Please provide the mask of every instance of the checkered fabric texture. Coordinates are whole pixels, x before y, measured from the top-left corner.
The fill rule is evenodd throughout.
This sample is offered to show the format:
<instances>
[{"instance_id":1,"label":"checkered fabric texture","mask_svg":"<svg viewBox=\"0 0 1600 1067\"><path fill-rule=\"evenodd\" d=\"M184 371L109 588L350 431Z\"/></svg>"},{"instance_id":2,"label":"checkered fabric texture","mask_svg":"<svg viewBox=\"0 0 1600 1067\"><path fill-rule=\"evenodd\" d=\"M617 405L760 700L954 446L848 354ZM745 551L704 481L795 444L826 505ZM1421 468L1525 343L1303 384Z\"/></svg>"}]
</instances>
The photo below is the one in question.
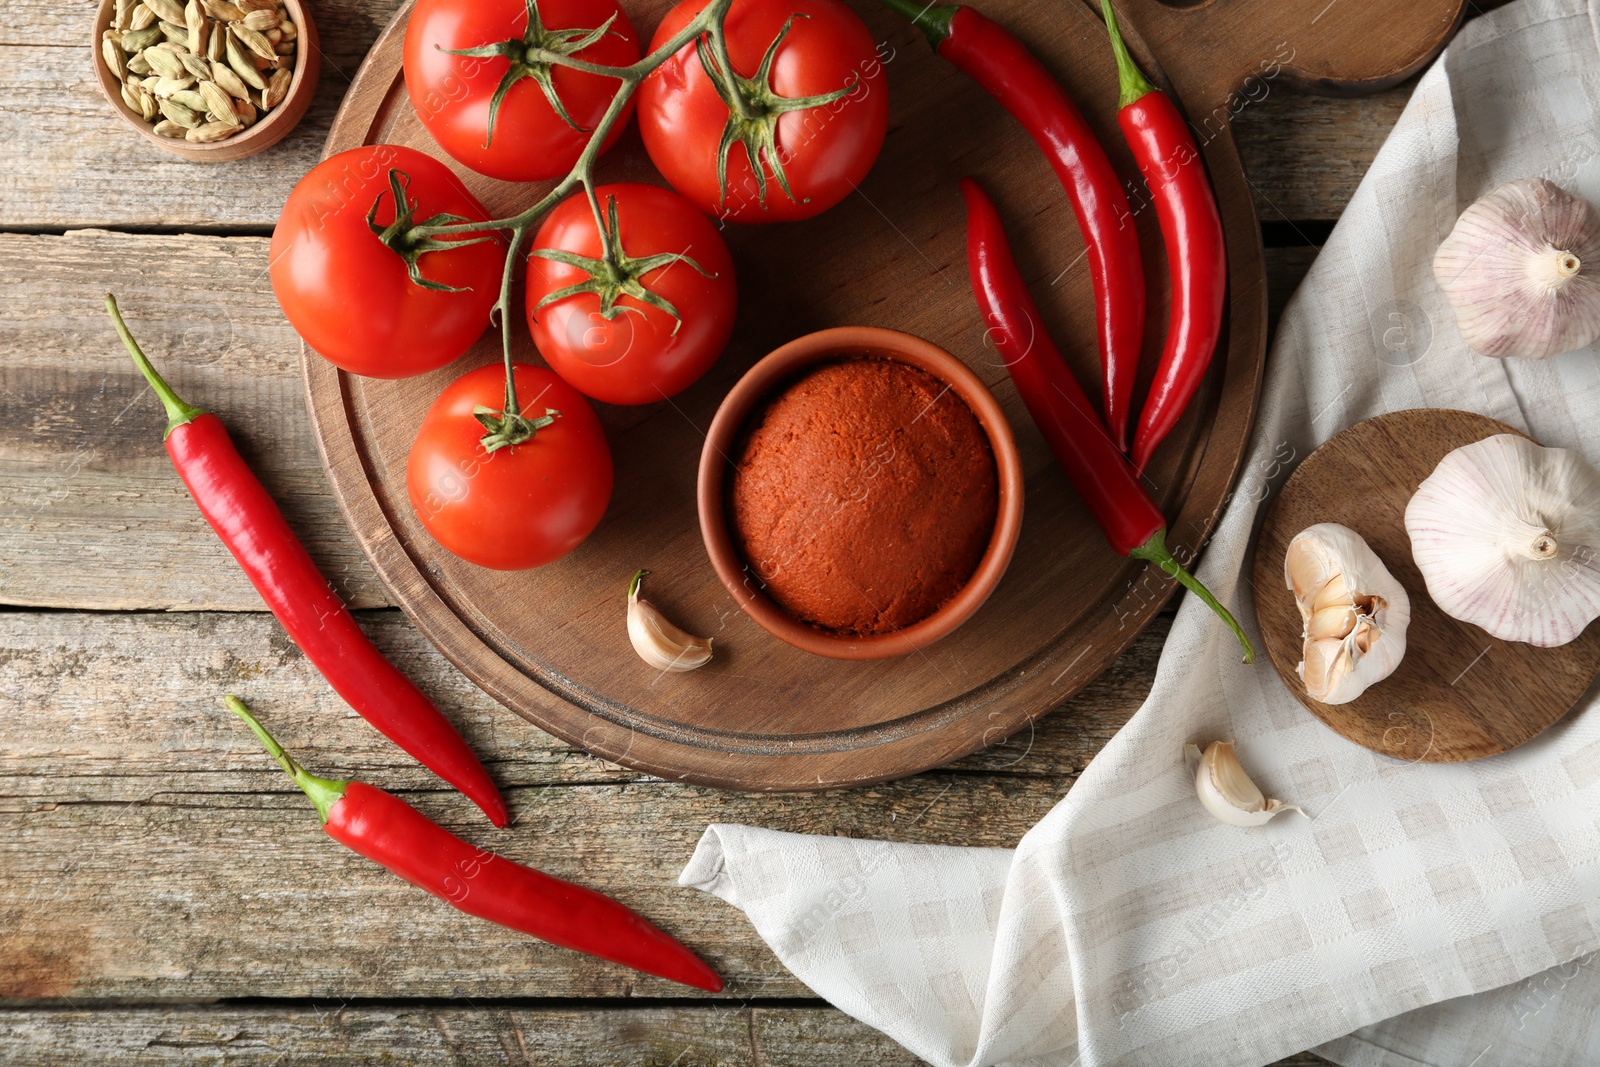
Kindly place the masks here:
<instances>
[{"instance_id":1,"label":"checkered fabric texture","mask_svg":"<svg viewBox=\"0 0 1600 1067\"><path fill-rule=\"evenodd\" d=\"M741 908L782 962L821 996L939 1065L1262 1064L1309 1047L1352 1067L1600 1064L1600 719L1593 692L1562 722L1512 754L1462 765L1408 764L1349 744L1308 715L1267 665L1240 666L1232 638L1203 605L1186 597L1163 653L1150 699L1015 851L898 845L713 825L681 878ZM1426 75L1285 315L1271 352L1259 422L1240 486L1203 561L1202 579L1252 627L1248 543L1261 511L1294 463L1334 433L1374 413L1417 407L1470 408L1600 462L1600 365L1594 348L1546 362L1501 362L1469 352L1431 275L1431 255L1464 207L1505 180L1541 175L1600 204L1600 15L1582 0L1523 0L1470 23ZM1266 794L1299 802L1312 817L1282 816L1261 829L1218 824L1197 803L1180 753L1184 743L1231 738Z\"/></svg>"}]
</instances>

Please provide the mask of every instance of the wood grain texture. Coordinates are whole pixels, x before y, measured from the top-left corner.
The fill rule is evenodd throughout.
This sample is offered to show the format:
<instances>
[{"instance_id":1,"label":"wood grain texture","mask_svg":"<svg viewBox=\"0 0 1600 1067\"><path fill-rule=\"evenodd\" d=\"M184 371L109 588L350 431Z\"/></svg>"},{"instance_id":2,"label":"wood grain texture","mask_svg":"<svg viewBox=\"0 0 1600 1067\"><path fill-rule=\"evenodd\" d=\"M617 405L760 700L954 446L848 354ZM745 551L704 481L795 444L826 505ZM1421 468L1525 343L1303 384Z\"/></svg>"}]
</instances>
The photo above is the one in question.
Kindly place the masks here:
<instances>
[{"instance_id":1,"label":"wood grain texture","mask_svg":"<svg viewBox=\"0 0 1600 1067\"><path fill-rule=\"evenodd\" d=\"M617 482L607 520L577 551L536 571L492 572L452 557L421 528L408 499L404 460L423 414L459 367L394 383L345 375L307 350L305 370L313 428L341 508L392 597L459 668L503 703L557 735L652 774L732 788L809 789L886 780L954 759L1038 716L1097 675L1157 612L1175 585L1111 551L1081 503L1071 497L974 315L959 269L965 248L949 194L962 172L974 172L1012 217L1024 268L1068 357L1086 381L1098 376L1091 287L1065 198L1036 195L1046 178L1039 153L975 85L926 52L884 57L899 81L890 94L890 134L877 166L852 199L773 240L764 228L728 228L745 296L728 351L707 376L664 406L601 410L616 461ZM693 480L700 445L718 403L739 375L766 352L820 327L870 324L903 330L949 349L991 387L1014 427L1028 481L1028 514L1011 570L975 618L936 646L892 661L839 663L812 656L764 634L712 575L698 537ZM1225 132L1202 145L1228 236L1230 306L1223 341L1204 386L1147 473L1169 521L1169 544L1185 560L1210 532L1248 439L1265 346L1265 281L1258 229L1233 144ZM1076 6L1016 12L1011 22L1080 103L1122 174L1138 174L1115 127L1116 80L1096 14ZM688 629L717 636L724 653L693 674L650 680L627 662L603 611L612 586L641 565L657 573L656 592ZM399 66L407 12L402 8L358 73L329 137L328 155L366 144L404 144L445 159L410 107ZM454 167L493 216L509 216L536 198L538 189L483 178ZM1154 213L1135 211L1149 264L1150 318L1163 323L1168 295ZM641 149L625 139L608 157L611 172L643 177L650 169ZM468 367L499 360L497 337L487 335L463 360ZM895 15L873 10L864 14L876 37L897 32ZM1433 0L1401 21L1448 9L1452 20L1460 0ZM1221 84L1204 83L1210 93L1185 97L1198 104L1222 103ZM1162 331L1150 330L1146 365L1158 358Z\"/></svg>"},{"instance_id":2,"label":"wood grain texture","mask_svg":"<svg viewBox=\"0 0 1600 1067\"><path fill-rule=\"evenodd\" d=\"M29 613L0 614L0 700L20 713L10 716L0 734L0 804L11 807L62 802L131 803L170 788L191 792L277 789L281 783L252 740L216 703L222 693L235 691L255 705L309 765L369 776L387 787L409 790L438 789L436 779L353 715L265 613ZM361 622L378 647L405 669L486 757L495 779L508 786L629 783L646 777L588 755L509 714L453 669L396 611L362 613ZM1054 778L1074 775L1142 702L1168 622L1163 618L1116 665L1057 714L953 765L954 771ZM847 805L849 794L838 793L819 800Z\"/></svg>"},{"instance_id":3,"label":"wood grain texture","mask_svg":"<svg viewBox=\"0 0 1600 1067\"><path fill-rule=\"evenodd\" d=\"M1591 627L1567 645L1548 649L1495 639L1476 626L1450 618L1435 605L1414 562L1404 519L1406 505L1418 486L1450 451L1493 435L1519 432L1488 417L1461 411L1418 409L1378 415L1343 431L1312 452L1291 475L1269 508L1256 546L1253 573L1257 615L1270 660L1290 690L1312 713L1345 738L1385 755L1412 762L1457 762L1501 754L1537 735L1563 717L1586 692L1600 667L1600 628ZM1395 673L1347 704L1327 705L1309 698L1295 672L1301 656L1299 612L1284 580L1283 564L1289 540L1318 521L1344 524L1362 536L1409 594L1411 609L1405 656Z\"/></svg>"},{"instance_id":4,"label":"wood grain texture","mask_svg":"<svg viewBox=\"0 0 1600 1067\"><path fill-rule=\"evenodd\" d=\"M403 1007L353 1007L332 1003L301 1008L177 1007L106 1011L62 1010L0 1011L0 1064L56 1065L91 1063L108 1067L161 1067L220 1059L231 1067L353 1067L398 1060L414 1067L460 1067L464 1064L508 1063L574 1067L911 1067L924 1063L878 1031L830 1008L807 1006L745 1006L738 1004L644 1008L546 1009L515 1007L471 1009L452 1002ZM1279 1062L1273 1067L1299 1067L1326 1062L1304 1053Z\"/></svg>"}]
</instances>

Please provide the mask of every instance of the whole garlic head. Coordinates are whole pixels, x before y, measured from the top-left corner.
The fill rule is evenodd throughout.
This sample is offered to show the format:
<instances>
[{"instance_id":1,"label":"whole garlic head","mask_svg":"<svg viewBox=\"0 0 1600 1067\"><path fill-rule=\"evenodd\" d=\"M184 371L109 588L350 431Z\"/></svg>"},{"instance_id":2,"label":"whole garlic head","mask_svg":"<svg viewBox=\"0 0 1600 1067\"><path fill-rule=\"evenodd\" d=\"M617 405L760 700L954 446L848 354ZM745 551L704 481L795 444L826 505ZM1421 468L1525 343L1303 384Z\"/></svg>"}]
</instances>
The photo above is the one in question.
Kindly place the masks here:
<instances>
[{"instance_id":1,"label":"whole garlic head","mask_svg":"<svg viewBox=\"0 0 1600 1067\"><path fill-rule=\"evenodd\" d=\"M1576 452L1543 447L1519 435L1503 433L1449 452L1411 498L1404 516L1416 563L1436 604L1450 617L1479 626L1496 638L1548 647L1572 642L1600 612L1600 474Z\"/></svg>"},{"instance_id":2,"label":"whole garlic head","mask_svg":"<svg viewBox=\"0 0 1600 1067\"><path fill-rule=\"evenodd\" d=\"M1503 185L1468 207L1434 255L1434 275L1456 313L1462 338L1474 349L1489 356L1542 359L1587 346L1600 336L1600 218L1588 202L1543 179L1530 177Z\"/></svg>"},{"instance_id":3,"label":"whole garlic head","mask_svg":"<svg viewBox=\"0 0 1600 1067\"><path fill-rule=\"evenodd\" d=\"M1324 523L1309 527L1292 538L1285 556L1285 579L1296 600L1303 622L1303 659L1296 669L1312 699L1327 704L1344 704L1356 699L1366 688L1392 674L1404 657L1410 612L1409 595L1359 533L1337 523Z\"/></svg>"}]
</instances>

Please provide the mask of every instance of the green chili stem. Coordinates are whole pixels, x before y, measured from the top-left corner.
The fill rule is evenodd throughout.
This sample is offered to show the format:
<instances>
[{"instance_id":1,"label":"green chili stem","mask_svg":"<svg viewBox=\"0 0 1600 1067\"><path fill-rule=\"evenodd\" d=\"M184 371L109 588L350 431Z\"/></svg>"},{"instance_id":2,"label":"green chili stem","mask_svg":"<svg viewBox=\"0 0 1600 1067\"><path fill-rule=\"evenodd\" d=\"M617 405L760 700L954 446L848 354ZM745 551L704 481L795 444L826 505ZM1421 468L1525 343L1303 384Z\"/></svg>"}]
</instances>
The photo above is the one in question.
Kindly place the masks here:
<instances>
[{"instance_id":1,"label":"green chili stem","mask_svg":"<svg viewBox=\"0 0 1600 1067\"><path fill-rule=\"evenodd\" d=\"M935 50L949 37L953 18L958 6L935 6L912 0L879 0L883 5L905 17L925 35Z\"/></svg>"},{"instance_id":2,"label":"green chili stem","mask_svg":"<svg viewBox=\"0 0 1600 1067\"><path fill-rule=\"evenodd\" d=\"M1204 585L1180 564L1166 546L1164 530L1158 530L1144 544L1129 552L1129 557L1145 560L1155 564L1194 594L1223 620L1236 637L1243 649L1243 663L1254 663L1255 651L1251 642L1236 619L1231 614Z\"/></svg>"},{"instance_id":3,"label":"green chili stem","mask_svg":"<svg viewBox=\"0 0 1600 1067\"><path fill-rule=\"evenodd\" d=\"M327 823L332 806L342 798L350 782L346 780L330 780L310 774L293 759L251 713L241 699L233 695L226 695L223 701L228 710L243 720L296 785L310 798L320 814L322 822Z\"/></svg>"},{"instance_id":4,"label":"green chili stem","mask_svg":"<svg viewBox=\"0 0 1600 1067\"><path fill-rule=\"evenodd\" d=\"M164 437L170 435L175 428L193 421L207 411L187 403L178 396L155 369L131 334L122 317L114 296L108 292L105 296L105 307L123 343L146 380L159 397L168 417Z\"/></svg>"},{"instance_id":5,"label":"green chili stem","mask_svg":"<svg viewBox=\"0 0 1600 1067\"><path fill-rule=\"evenodd\" d=\"M1119 108L1124 107L1153 92L1159 91L1144 75L1132 57L1121 34L1111 0L1101 0L1101 8L1110 38L1118 69L1119 87Z\"/></svg>"}]
</instances>

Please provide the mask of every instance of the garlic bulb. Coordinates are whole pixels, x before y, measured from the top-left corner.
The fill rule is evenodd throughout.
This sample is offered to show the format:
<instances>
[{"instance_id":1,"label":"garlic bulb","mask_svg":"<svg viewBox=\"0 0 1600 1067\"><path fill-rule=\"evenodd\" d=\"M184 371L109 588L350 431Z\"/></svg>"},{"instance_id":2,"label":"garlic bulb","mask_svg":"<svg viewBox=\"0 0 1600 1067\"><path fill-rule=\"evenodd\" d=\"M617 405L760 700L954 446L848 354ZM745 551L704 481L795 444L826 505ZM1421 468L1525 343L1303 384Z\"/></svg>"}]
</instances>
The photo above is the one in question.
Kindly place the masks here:
<instances>
[{"instance_id":1,"label":"garlic bulb","mask_svg":"<svg viewBox=\"0 0 1600 1067\"><path fill-rule=\"evenodd\" d=\"M1470 347L1489 356L1543 359L1587 346L1600 336L1600 219L1588 201L1572 195L1545 179L1531 178L1506 183L1467 208L1435 254L1434 275L1456 313L1461 335Z\"/></svg>"},{"instance_id":2,"label":"garlic bulb","mask_svg":"<svg viewBox=\"0 0 1600 1067\"><path fill-rule=\"evenodd\" d=\"M1570 643L1600 612L1600 474L1577 453L1557 448L1545 448L1519 435L1503 433L1449 452L1411 498L1404 516L1415 560L1434 602L1450 617L1479 626L1496 638L1547 647Z\"/></svg>"},{"instance_id":3,"label":"garlic bulb","mask_svg":"<svg viewBox=\"0 0 1600 1067\"><path fill-rule=\"evenodd\" d=\"M1303 657L1297 669L1310 698L1326 704L1344 704L1357 698L1367 687L1391 675L1404 657L1410 612L1409 595L1363 538L1345 525L1324 522L1303 530L1292 539L1285 556L1285 579L1296 600L1303 621Z\"/></svg>"},{"instance_id":4,"label":"garlic bulb","mask_svg":"<svg viewBox=\"0 0 1600 1067\"><path fill-rule=\"evenodd\" d=\"M632 577L628 592L627 628L631 644L640 657L652 667L664 672L684 672L696 669L709 662L712 656L712 639L693 636L668 621L654 605L639 596L643 579L649 572L641 569Z\"/></svg>"},{"instance_id":5,"label":"garlic bulb","mask_svg":"<svg viewBox=\"0 0 1600 1067\"><path fill-rule=\"evenodd\" d=\"M1213 742L1202 753L1197 745L1187 744L1184 750L1187 764L1194 770L1196 792L1202 804L1214 817L1230 825L1246 827L1262 825L1284 810L1305 813L1297 806L1267 798L1244 771L1235 753L1232 742Z\"/></svg>"}]
</instances>

